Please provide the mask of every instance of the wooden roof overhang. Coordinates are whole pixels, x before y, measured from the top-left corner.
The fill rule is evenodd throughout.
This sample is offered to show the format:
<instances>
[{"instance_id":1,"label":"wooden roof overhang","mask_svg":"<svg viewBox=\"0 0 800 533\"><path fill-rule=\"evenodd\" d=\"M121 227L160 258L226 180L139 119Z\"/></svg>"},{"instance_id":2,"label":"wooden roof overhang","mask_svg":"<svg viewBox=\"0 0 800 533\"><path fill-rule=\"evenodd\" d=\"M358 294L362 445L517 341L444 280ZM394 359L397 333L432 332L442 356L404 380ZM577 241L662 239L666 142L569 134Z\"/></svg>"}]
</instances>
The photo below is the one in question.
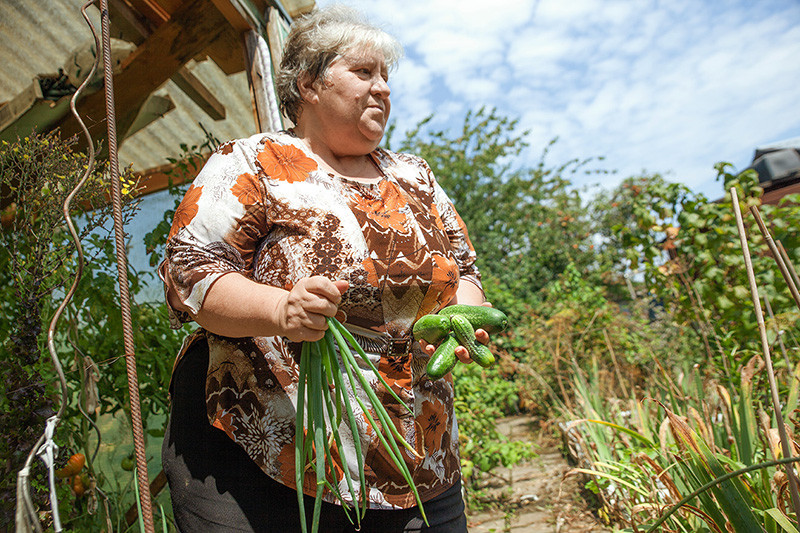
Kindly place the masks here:
<instances>
[{"instance_id":1,"label":"wooden roof overhang","mask_svg":"<svg viewBox=\"0 0 800 533\"><path fill-rule=\"evenodd\" d=\"M315 0L108 0L113 35L136 45L136 49L125 58L114 76L114 93L118 139L120 146L125 138L145 126L147 122L158 118L159 113L147 113L144 124L140 113L145 106L152 107L151 95L170 79L210 117L217 120L225 117L224 95L216 95L185 66L190 60L210 58L227 76L249 69L245 35L252 30L266 36L268 12L278 13L287 24L295 17L313 9ZM38 109L44 109L44 121L41 112L33 119L40 133L58 128L64 138L78 134L79 147L86 145L79 123L68 110L68 96L57 102L42 102ZM99 90L81 97L77 104L77 110L88 128L95 143L101 142L106 146L107 125L104 91ZM167 187L169 170L169 165L140 171L143 183L140 194L148 194ZM38 91L27 91L23 105L30 106ZM255 94L253 104L256 124L260 124ZM171 102L161 102L161 113L170 109ZM24 122L23 112L19 110L17 118ZM6 114L13 112L7 107Z\"/></svg>"},{"instance_id":2,"label":"wooden roof overhang","mask_svg":"<svg viewBox=\"0 0 800 533\"><path fill-rule=\"evenodd\" d=\"M266 22L264 14L268 7L281 4L258 0L108 0L111 21L125 39L137 44L137 49L125 59L114 80L117 128L119 138L124 138L148 97L170 78L211 116L224 117L224 105L183 66L192 58L208 56L228 75L247 69L242 36L248 30L265 28ZM105 137L105 97L101 91L89 95L80 101L77 107L95 140ZM66 137L80 132L78 121L70 114L57 124ZM279 11L286 12L282 5Z\"/></svg>"}]
</instances>

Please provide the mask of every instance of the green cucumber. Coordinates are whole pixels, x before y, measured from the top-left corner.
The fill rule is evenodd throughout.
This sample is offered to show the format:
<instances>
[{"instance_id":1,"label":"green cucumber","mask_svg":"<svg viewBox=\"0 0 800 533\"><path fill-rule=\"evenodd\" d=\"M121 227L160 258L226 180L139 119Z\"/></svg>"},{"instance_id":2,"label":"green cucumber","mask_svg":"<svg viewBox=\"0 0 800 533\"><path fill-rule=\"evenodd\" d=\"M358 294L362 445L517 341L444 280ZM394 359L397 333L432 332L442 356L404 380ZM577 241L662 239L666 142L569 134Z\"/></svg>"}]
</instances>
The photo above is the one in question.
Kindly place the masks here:
<instances>
[{"instance_id":1,"label":"green cucumber","mask_svg":"<svg viewBox=\"0 0 800 533\"><path fill-rule=\"evenodd\" d=\"M455 354L455 350L459 343L452 335L448 335L446 339L439 346L429 360L427 365L426 372L431 380L435 380L441 378L452 370L457 362L457 358Z\"/></svg>"},{"instance_id":2,"label":"green cucumber","mask_svg":"<svg viewBox=\"0 0 800 533\"><path fill-rule=\"evenodd\" d=\"M467 350L471 359L484 368L491 366L495 360L494 356L486 346L477 342L475 338L474 329L468 318L458 314L450 316L453 332L460 345L464 346Z\"/></svg>"},{"instance_id":3,"label":"green cucumber","mask_svg":"<svg viewBox=\"0 0 800 533\"><path fill-rule=\"evenodd\" d=\"M418 340L422 339L431 344L438 344L445 339L451 330L449 317L441 315L429 315L421 316L413 326L413 337Z\"/></svg>"},{"instance_id":4,"label":"green cucumber","mask_svg":"<svg viewBox=\"0 0 800 533\"><path fill-rule=\"evenodd\" d=\"M484 329L488 334L498 333L504 330L508 325L508 317L501 311L492 307L457 304L441 309L438 314L446 316L460 315L467 318L474 329Z\"/></svg>"}]
</instances>

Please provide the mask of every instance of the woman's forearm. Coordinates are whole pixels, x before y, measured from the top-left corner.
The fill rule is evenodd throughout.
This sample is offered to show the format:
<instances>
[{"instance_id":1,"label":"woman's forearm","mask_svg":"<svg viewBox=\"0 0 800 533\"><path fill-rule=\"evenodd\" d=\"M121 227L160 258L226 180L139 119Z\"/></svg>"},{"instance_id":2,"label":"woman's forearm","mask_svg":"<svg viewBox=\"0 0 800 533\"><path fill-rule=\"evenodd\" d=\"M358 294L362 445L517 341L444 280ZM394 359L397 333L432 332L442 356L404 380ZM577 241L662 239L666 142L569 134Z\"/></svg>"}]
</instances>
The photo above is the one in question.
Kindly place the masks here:
<instances>
[{"instance_id":1,"label":"woman's forearm","mask_svg":"<svg viewBox=\"0 0 800 533\"><path fill-rule=\"evenodd\" d=\"M346 281L332 281L321 276L300 279L289 291L256 282L238 273L229 273L216 280L208 290L200 310L192 315L196 322L212 333L229 337L284 336L293 341L315 341L321 339L327 327L327 318L335 315L342 295L349 285ZM176 309L186 309L172 294L169 301Z\"/></svg>"},{"instance_id":2,"label":"woman's forearm","mask_svg":"<svg viewBox=\"0 0 800 533\"><path fill-rule=\"evenodd\" d=\"M193 317L198 324L210 332L223 336L239 337L283 335L281 320L280 306L288 294L286 290L258 283L238 273L229 273L219 278L208 290L201 308Z\"/></svg>"},{"instance_id":3,"label":"woman's forearm","mask_svg":"<svg viewBox=\"0 0 800 533\"><path fill-rule=\"evenodd\" d=\"M482 305L485 301L485 297L482 289L470 281L460 280L457 289L456 294L450 304Z\"/></svg>"}]
</instances>

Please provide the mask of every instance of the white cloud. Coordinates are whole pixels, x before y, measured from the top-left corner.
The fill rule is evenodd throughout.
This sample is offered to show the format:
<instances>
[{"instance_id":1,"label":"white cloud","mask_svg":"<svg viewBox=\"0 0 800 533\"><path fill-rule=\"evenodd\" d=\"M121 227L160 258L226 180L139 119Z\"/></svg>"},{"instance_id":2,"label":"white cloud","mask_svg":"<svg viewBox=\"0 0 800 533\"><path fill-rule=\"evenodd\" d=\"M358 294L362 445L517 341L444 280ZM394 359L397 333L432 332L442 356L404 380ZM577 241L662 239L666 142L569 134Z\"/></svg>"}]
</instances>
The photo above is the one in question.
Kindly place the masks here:
<instances>
[{"instance_id":1,"label":"white cloud","mask_svg":"<svg viewBox=\"0 0 800 533\"><path fill-rule=\"evenodd\" d=\"M620 177L646 170L672 174L673 178L712 196L720 192L714 181L713 163L729 159L741 168L747 165L755 146L800 133L800 114L797 110L797 89L800 85L800 4L792 0L766 0L755 4L744 0L710 3L681 0L637 2L626 0L497 0L488 4L477 0L412 2L397 0L351 2L374 21L398 37L408 52L393 80L394 118L402 130L434 110L437 124L450 124L457 129L466 110L484 105L521 119L521 127L531 130L531 161L538 160L539 152L554 135L561 140L551 151L550 162L605 154L607 168L619 170Z\"/></svg>"}]
</instances>

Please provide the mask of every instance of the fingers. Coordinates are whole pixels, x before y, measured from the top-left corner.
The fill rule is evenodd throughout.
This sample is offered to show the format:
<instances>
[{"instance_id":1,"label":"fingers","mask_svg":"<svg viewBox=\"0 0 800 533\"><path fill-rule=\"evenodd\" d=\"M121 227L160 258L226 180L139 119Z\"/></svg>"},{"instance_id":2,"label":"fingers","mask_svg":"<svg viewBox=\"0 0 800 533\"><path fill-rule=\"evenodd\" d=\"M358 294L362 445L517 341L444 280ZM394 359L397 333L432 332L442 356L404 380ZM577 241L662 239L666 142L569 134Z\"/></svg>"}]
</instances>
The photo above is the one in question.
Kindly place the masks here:
<instances>
[{"instance_id":1,"label":"fingers","mask_svg":"<svg viewBox=\"0 0 800 533\"><path fill-rule=\"evenodd\" d=\"M293 288L290 294L293 303L300 305L304 310L308 312L322 315L326 317L331 317L335 315L337 311L337 307L341 301L342 295L349 285L347 281L341 280L334 282L322 276L314 276L309 278L305 278L298 281Z\"/></svg>"},{"instance_id":2,"label":"fingers","mask_svg":"<svg viewBox=\"0 0 800 533\"><path fill-rule=\"evenodd\" d=\"M341 297L347 289L350 284L345 280L338 280L334 282L323 276L314 276L309 278L305 278L299 281L297 285L302 285L305 290L317 296L328 300L336 306L341 302Z\"/></svg>"},{"instance_id":3,"label":"fingers","mask_svg":"<svg viewBox=\"0 0 800 533\"><path fill-rule=\"evenodd\" d=\"M455 354L458 359L465 364L472 364L473 361L469 354L468 350L464 346L460 345L455 349Z\"/></svg>"},{"instance_id":4,"label":"fingers","mask_svg":"<svg viewBox=\"0 0 800 533\"><path fill-rule=\"evenodd\" d=\"M295 342L302 341L315 341L321 339L327 329L327 318L336 316L343 293L347 290L349 285L347 281L341 280L334 282L322 276L314 276L299 280L293 287L286 298L284 306L284 336Z\"/></svg>"},{"instance_id":5,"label":"fingers","mask_svg":"<svg viewBox=\"0 0 800 533\"><path fill-rule=\"evenodd\" d=\"M455 354L462 363L469 364L473 362L467 349L462 345L458 345L455 350ZM478 342L485 345L489 343L489 335L484 329L477 329L475 332L475 337ZM433 355L437 346L429 344L426 340L419 340L420 347L425 354L429 356Z\"/></svg>"},{"instance_id":6,"label":"fingers","mask_svg":"<svg viewBox=\"0 0 800 533\"><path fill-rule=\"evenodd\" d=\"M314 342L323 338L326 330L321 330L304 327L301 326L286 332L285 337L292 342Z\"/></svg>"},{"instance_id":7,"label":"fingers","mask_svg":"<svg viewBox=\"0 0 800 533\"><path fill-rule=\"evenodd\" d=\"M349 282L345 280L336 280L335 282L334 280L334 285L337 289L339 292L340 296L344 294L349 287Z\"/></svg>"},{"instance_id":8,"label":"fingers","mask_svg":"<svg viewBox=\"0 0 800 533\"><path fill-rule=\"evenodd\" d=\"M421 339L419 342L423 352L429 356L433 355L436 349L436 346L430 344L426 341Z\"/></svg>"}]
</instances>

